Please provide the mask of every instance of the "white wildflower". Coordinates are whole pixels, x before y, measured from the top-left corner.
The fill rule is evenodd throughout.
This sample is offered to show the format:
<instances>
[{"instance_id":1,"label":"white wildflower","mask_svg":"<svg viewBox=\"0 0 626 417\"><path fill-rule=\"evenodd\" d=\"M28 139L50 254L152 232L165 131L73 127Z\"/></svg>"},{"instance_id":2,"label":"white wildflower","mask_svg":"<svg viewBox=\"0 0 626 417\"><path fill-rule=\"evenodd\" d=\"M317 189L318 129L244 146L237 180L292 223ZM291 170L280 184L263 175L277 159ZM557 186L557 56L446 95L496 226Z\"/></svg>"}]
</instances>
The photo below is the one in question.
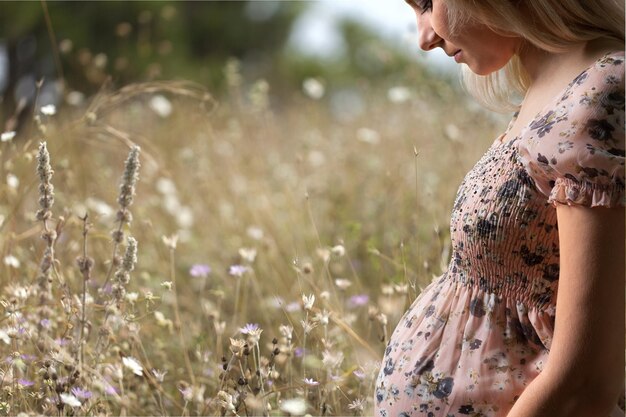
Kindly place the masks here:
<instances>
[{"instance_id":1,"label":"white wildflower","mask_svg":"<svg viewBox=\"0 0 626 417\"><path fill-rule=\"evenodd\" d=\"M149 105L151 109L159 116L163 118L166 118L170 116L173 110L173 107L171 103L167 98L162 95L155 95L150 101Z\"/></svg>"},{"instance_id":2,"label":"white wildflower","mask_svg":"<svg viewBox=\"0 0 626 417\"><path fill-rule=\"evenodd\" d=\"M45 105L40 108L41 113L47 116L52 116L56 114L56 106L52 104L47 104L49 105Z\"/></svg>"},{"instance_id":3,"label":"white wildflower","mask_svg":"<svg viewBox=\"0 0 626 417\"><path fill-rule=\"evenodd\" d=\"M126 300L130 303L133 304L138 300L139 294L136 292L130 292L125 295Z\"/></svg>"},{"instance_id":4,"label":"white wildflower","mask_svg":"<svg viewBox=\"0 0 626 417\"><path fill-rule=\"evenodd\" d=\"M341 257L345 255L345 249L343 245L336 245L331 249L331 253L336 256Z\"/></svg>"},{"instance_id":5,"label":"white wildflower","mask_svg":"<svg viewBox=\"0 0 626 417\"><path fill-rule=\"evenodd\" d=\"M303 90L307 96L313 99L318 100L324 96L325 92L325 88L323 83L319 79L315 78L308 78L303 81L302 86Z\"/></svg>"},{"instance_id":6,"label":"white wildflower","mask_svg":"<svg viewBox=\"0 0 626 417\"><path fill-rule=\"evenodd\" d=\"M62 402L67 405L71 407L79 407L82 405L81 403L74 395L70 394L61 393L60 396Z\"/></svg>"},{"instance_id":7,"label":"white wildflower","mask_svg":"<svg viewBox=\"0 0 626 417\"><path fill-rule=\"evenodd\" d=\"M280 325L279 328L279 330L282 336L291 341L293 332L293 327L289 325Z\"/></svg>"},{"instance_id":8,"label":"white wildflower","mask_svg":"<svg viewBox=\"0 0 626 417\"><path fill-rule=\"evenodd\" d=\"M344 360L344 354L340 351L335 354L328 350L324 350L322 354L322 361L325 367L327 367L331 369L338 368Z\"/></svg>"},{"instance_id":9,"label":"white wildflower","mask_svg":"<svg viewBox=\"0 0 626 417\"><path fill-rule=\"evenodd\" d=\"M357 131L357 139L361 142L373 145L380 143L381 138L380 134L376 131L372 129L366 128L359 128Z\"/></svg>"},{"instance_id":10,"label":"white wildflower","mask_svg":"<svg viewBox=\"0 0 626 417\"><path fill-rule=\"evenodd\" d=\"M411 97L411 93L409 89L405 87L401 86L397 86L389 89L387 95L390 102L397 103L403 103L408 101Z\"/></svg>"},{"instance_id":11,"label":"white wildflower","mask_svg":"<svg viewBox=\"0 0 626 417\"><path fill-rule=\"evenodd\" d=\"M16 269L20 267L20 262L15 256L11 255L7 255L4 259L4 264L10 267L12 267Z\"/></svg>"},{"instance_id":12,"label":"white wildflower","mask_svg":"<svg viewBox=\"0 0 626 417\"><path fill-rule=\"evenodd\" d=\"M173 282L171 281L165 281L160 284L161 286L162 287L169 291L170 290L171 290L173 286Z\"/></svg>"},{"instance_id":13,"label":"white wildflower","mask_svg":"<svg viewBox=\"0 0 626 417\"><path fill-rule=\"evenodd\" d=\"M307 407L305 400L302 398L295 398L291 399L283 400L280 405L280 409L284 412L293 415L304 415L306 411Z\"/></svg>"},{"instance_id":14,"label":"white wildflower","mask_svg":"<svg viewBox=\"0 0 626 417\"><path fill-rule=\"evenodd\" d=\"M311 386L315 386L319 385L319 382L314 380L315 379L309 378L303 378L303 381L306 385Z\"/></svg>"},{"instance_id":15,"label":"white wildflower","mask_svg":"<svg viewBox=\"0 0 626 417\"><path fill-rule=\"evenodd\" d=\"M254 226L251 226L247 228L247 235L251 238L255 240L260 240L264 237L264 233L262 229L258 227Z\"/></svg>"},{"instance_id":16,"label":"white wildflower","mask_svg":"<svg viewBox=\"0 0 626 417\"><path fill-rule=\"evenodd\" d=\"M243 259L251 263L255 260L257 253L256 249L252 248L240 248L238 252L242 259Z\"/></svg>"},{"instance_id":17,"label":"white wildflower","mask_svg":"<svg viewBox=\"0 0 626 417\"><path fill-rule=\"evenodd\" d=\"M19 181L18 177L13 174L9 173L6 178L7 184L10 188L17 189L19 185Z\"/></svg>"},{"instance_id":18,"label":"white wildflower","mask_svg":"<svg viewBox=\"0 0 626 417\"><path fill-rule=\"evenodd\" d=\"M341 290L345 290L352 285L352 282L347 279L342 278L338 278L334 280L336 286Z\"/></svg>"},{"instance_id":19,"label":"white wildflower","mask_svg":"<svg viewBox=\"0 0 626 417\"><path fill-rule=\"evenodd\" d=\"M14 131L6 131L8 132L3 132L0 136L0 141L3 142L8 142L12 140L13 140L16 135L16 132Z\"/></svg>"},{"instance_id":20,"label":"white wildflower","mask_svg":"<svg viewBox=\"0 0 626 417\"><path fill-rule=\"evenodd\" d=\"M315 320L323 326L328 325L331 312L330 312L325 309L321 312L318 312L315 316Z\"/></svg>"},{"instance_id":21,"label":"white wildflower","mask_svg":"<svg viewBox=\"0 0 626 417\"><path fill-rule=\"evenodd\" d=\"M315 301L315 295L313 294L306 296L303 293L302 297L302 300L304 305L304 309L307 310L311 310Z\"/></svg>"},{"instance_id":22,"label":"white wildflower","mask_svg":"<svg viewBox=\"0 0 626 417\"><path fill-rule=\"evenodd\" d=\"M123 357L122 359L123 365L131 370L134 374L139 376L143 375L143 368L141 364L135 359L131 357Z\"/></svg>"}]
</instances>

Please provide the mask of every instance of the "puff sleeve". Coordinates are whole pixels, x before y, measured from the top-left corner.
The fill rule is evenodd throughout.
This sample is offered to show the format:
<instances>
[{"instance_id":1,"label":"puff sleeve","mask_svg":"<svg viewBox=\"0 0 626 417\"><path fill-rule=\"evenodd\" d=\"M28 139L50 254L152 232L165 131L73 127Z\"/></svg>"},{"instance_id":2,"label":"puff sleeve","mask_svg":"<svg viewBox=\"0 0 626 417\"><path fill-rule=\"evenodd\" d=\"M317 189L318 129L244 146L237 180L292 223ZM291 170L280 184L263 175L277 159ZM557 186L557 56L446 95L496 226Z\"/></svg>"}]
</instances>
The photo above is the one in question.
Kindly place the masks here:
<instances>
[{"instance_id":1,"label":"puff sleeve","mask_svg":"<svg viewBox=\"0 0 626 417\"><path fill-rule=\"evenodd\" d=\"M553 205L564 204L591 207L619 207L625 205L624 190L624 176L625 135L624 118L625 103L624 86L624 52L619 52L605 56L573 80L569 86L550 109L546 109L526 127L519 144L519 157L540 192L546 196L548 203Z\"/></svg>"}]
</instances>

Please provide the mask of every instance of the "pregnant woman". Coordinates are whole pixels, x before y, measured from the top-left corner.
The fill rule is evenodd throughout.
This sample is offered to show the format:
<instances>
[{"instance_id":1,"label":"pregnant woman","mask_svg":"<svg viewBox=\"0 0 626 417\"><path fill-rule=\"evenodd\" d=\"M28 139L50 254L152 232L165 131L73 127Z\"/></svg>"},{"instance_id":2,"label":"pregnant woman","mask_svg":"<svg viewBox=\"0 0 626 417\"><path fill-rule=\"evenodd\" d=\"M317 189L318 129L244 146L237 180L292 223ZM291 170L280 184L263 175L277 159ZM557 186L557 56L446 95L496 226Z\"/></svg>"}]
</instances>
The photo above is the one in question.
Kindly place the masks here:
<instances>
[{"instance_id":1,"label":"pregnant woman","mask_svg":"<svg viewBox=\"0 0 626 417\"><path fill-rule=\"evenodd\" d=\"M423 291L400 320L386 348L375 390L375 415L381 417L416 416L439 417L592 417L623 416L624 358L625 201L624 188L624 2L609 0L407 0L417 17L420 47L427 51L440 48L462 66L466 88L480 100L495 109L516 111L505 132L497 138L460 184L451 216L452 259L446 271Z\"/></svg>"}]
</instances>

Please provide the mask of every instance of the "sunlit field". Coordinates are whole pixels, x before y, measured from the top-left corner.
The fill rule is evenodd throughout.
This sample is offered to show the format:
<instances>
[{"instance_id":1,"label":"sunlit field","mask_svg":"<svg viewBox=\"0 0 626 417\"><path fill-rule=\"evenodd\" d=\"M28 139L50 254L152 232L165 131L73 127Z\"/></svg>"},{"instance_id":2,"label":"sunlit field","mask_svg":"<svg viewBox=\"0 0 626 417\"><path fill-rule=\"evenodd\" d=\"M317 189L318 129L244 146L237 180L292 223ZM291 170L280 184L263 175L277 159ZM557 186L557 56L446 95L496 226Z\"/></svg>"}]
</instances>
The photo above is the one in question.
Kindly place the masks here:
<instances>
[{"instance_id":1,"label":"sunlit field","mask_svg":"<svg viewBox=\"0 0 626 417\"><path fill-rule=\"evenodd\" d=\"M35 111L24 132L2 135L0 189L1 310L0 333L0 415L32 414L65 415L371 415L374 383L386 341L402 314L419 293L449 262L449 215L457 188L463 176L502 130L503 121L490 118L458 90L429 76L408 74L401 85L363 84L353 89L335 89L331 80L308 79L301 90L277 96L266 81L244 79L235 60L223 64L229 92L218 97L198 86L183 82L135 84L116 90L105 87L97 96Z\"/></svg>"}]
</instances>

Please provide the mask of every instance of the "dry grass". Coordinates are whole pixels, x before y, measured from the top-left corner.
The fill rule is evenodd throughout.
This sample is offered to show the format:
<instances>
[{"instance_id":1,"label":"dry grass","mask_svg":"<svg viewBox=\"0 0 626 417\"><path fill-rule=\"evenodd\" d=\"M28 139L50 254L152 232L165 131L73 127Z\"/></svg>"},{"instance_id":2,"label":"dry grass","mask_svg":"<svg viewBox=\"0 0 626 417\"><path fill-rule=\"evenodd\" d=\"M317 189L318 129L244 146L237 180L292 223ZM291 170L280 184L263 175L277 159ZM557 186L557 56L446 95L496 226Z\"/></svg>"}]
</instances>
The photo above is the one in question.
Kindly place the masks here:
<instances>
[{"instance_id":1,"label":"dry grass","mask_svg":"<svg viewBox=\"0 0 626 417\"><path fill-rule=\"evenodd\" d=\"M360 89L364 111L337 117L327 98L314 100L299 92L280 99L267 93L263 82L248 86L234 82L230 95L217 101L202 89L187 83L157 83L134 85L115 92L103 92L84 107L63 109L56 116L41 116L38 129L1 144L0 200L2 275L0 338L0 414L39 413L54 415L194 415L199 414L244 415L281 414L348 415L371 414L373 386L387 335L422 287L445 268L448 260L448 218L457 186L464 174L488 146L503 124L488 120L446 86L413 86L411 98L401 103L390 102L385 92L366 85ZM47 141L56 196L49 220L37 220L39 179L36 170L39 141ZM141 146L139 178L132 206L118 204L119 187L127 154L133 145ZM45 247L53 248L49 288L40 284ZM123 263L130 235L138 241L137 265L132 269L132 255ZM45 228L58 234L45 241L38 238ZM101 288L108 275L113 287Z\"/></svg>"}]
</instances>

